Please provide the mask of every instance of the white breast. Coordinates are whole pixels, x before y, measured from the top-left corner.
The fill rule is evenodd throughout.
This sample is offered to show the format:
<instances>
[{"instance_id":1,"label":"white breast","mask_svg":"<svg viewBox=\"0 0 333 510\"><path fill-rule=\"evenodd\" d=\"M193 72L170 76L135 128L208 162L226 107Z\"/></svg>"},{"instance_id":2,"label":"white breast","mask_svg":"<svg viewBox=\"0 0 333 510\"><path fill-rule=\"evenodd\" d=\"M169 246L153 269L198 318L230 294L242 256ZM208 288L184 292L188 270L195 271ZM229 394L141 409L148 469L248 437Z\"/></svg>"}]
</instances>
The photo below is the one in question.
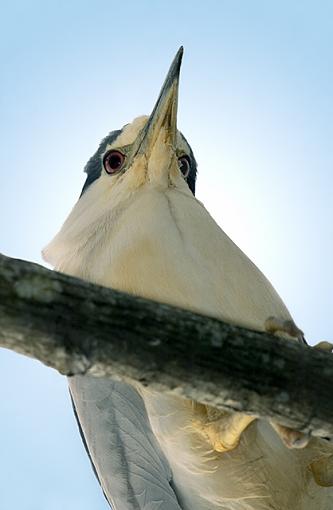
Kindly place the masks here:
<instances>
[{"instance_id":1,"label":"white breast","mask_svg":"<svg viewBox=\"0 0 333 510\"><path fill-rule=\"evenodd\" d=\"M46 254L54 263L58 270L110 287L196 311L262 331L266 319L272 315L282 319L291 319L290 315L282 301L266 278L217 225L202 205L189 192L186 185L162 191L147 184L123 201L119 207L109 206L108 197L98 192L99 182L89 193L96 193L99 202L94 207L90 194L89 208L84 196L77 204L60 232L46 250ZM212 510L216 508L227 510L326 510L333 507L332 491L316 485L308 467L311 460L323 454L321 443L315 440L303 451L287 450L268 424L262 421L254 422L242 436L240 445L230 453L215 453L194 427L195 411L191 403L170 395L156 394L135 385L143 396L152 428L171 467L177 494L184 510Z\"/></svg>"}]
</instances>

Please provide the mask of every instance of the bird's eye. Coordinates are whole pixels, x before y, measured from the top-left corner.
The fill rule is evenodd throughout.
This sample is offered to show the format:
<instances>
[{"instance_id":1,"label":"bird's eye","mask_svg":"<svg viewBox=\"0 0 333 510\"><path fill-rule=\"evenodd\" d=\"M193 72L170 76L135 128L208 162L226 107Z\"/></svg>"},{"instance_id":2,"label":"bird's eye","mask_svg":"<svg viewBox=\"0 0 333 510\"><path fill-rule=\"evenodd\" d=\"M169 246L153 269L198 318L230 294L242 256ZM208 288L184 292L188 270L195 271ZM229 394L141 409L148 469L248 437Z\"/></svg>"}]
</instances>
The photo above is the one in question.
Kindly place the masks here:
<instances>
[{"instance_id":1,"label":"bird's eye","mask_svg":"<svg viewBox=\"0 0 333 510\"><path fill-rule=\"evenodd\" d=\"M185 179L186 178L187 178L189 174L190 170L190 163L188 157L184 156L183 156L179 158L178 161L179 168Z\"/></svg>"},{"instance_id":2,"label":"bird's eye","mask_svg":"<svg viewBox=\"0 0 333 510\"><path fill-rule=\"evenodd\" d=\"M113 174L117 172L121 169L123 165L125 160L125 157L120 151L112 150L108 152L107 152L104 157L103 159L103 163L105 171L109 174Z\"/></svg>"}]
</instances>

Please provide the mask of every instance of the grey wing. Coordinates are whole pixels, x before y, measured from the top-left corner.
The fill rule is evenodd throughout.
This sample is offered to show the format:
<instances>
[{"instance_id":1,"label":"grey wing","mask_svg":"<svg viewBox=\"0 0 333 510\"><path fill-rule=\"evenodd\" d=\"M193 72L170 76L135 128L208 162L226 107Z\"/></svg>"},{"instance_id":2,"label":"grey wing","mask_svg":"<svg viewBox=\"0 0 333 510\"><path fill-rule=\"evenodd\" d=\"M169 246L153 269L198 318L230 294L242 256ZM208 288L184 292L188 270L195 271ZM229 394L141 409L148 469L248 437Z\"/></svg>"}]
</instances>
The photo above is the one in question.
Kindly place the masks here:
<instances>
[{"instance_id":1,"label":"grey wing","mask_svg":"<svg viewBox=\"0 0 333 510\"><path fill-rule=\"evenodd\" d=\"M143 399L132 385L110 379L76 376L69 378L69 385L75 413L80 429L81 434L97 477L108 501L114 510L182 510L172 487L172 474L167 461L161 450L151 429Z\"/></svg>"}]
</instances>

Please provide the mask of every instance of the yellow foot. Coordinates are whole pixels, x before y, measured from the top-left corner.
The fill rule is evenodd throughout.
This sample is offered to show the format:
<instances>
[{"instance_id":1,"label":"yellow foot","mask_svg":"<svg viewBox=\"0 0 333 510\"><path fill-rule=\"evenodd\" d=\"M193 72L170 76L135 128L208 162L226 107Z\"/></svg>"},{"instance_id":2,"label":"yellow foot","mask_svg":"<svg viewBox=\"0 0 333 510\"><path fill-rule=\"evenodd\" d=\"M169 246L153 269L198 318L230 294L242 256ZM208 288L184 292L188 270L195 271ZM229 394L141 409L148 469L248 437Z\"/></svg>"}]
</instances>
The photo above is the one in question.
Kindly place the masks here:
<instances>
[{"instance_id":1,"label":"yellow foot","mask_svg":"<svg viewBox=\"0 0 333 510\"><path fill-rule=\"evenodd\" d=\"M205 406L200 406L200 411L198 407L197 408L196 418L194 422L194 426L211 444L214 450L218 452L224 452L232 450L238 446L241 434L256 417L237 412L233 413L219 410Z\"/></svg>"},{"instance_id":2,"label":"yellow foot","mask_svg":"<svg viewBox=\"0 0 333 510\"><path fill-rule=\"evenodd\" d=\"M306 344L303 332L300 330L292 320L284 320L273 317L269 317L265 322L264 326L266 331L273 334L278 333L283 333L298 340L301 344ZM277 423L271 419L270 423L277 433L285 445L289 448L304 448L308 443L310 439L310 435L299 431L289 428Z\"/></svg>"},{"instance_id":3,"label":"yellow foot","mask_svg":"<svg viewBox=\"0 0 333 510\"><path fill-rule=\"evenodd\" d=\"M315 481L319 486L326 487L333 487L333 454L323 457L311 463L309 467L312 473L313 477ZM326 341L322 341L313 347L316 349L324 350L328 353L332 353L333 349L333 344Z\"/></svg>"},{"instance_id":4,"label":"yellow foot","mask_svg":"<svg viewBox=\"0 0 333 510\"><path fill-rule=\"evenodd\" d=\"M278 333L284 333L292 337L297 338L298 341L303 344L307 344L304 337L304 333L300 330L292 320L283 320L272 316L265 320L264 326L266 331L273 334Z\"/></svg>"},{"instance_id":5,"label":"yellow foot","mask_svg":"<svg viewBox=\"0 0 333 510\"><path fill-rule=\"evenodd\" d=\"M325 352L332 353L333 349L333 344L329 342L325 341L322 341L317 344L313 346L313 348L321 350L324 350Z\"/></svg>"},{"instance_id":6,"label":"yellow foot","mask_svg":"<svg viewBox=\"0 0 333 510\"><path fill-rule=\"evenodd\" d=\"M310 435L284 426L275 422L272 419L270 422L272 426L279 436L285 445L286 446L291 449L296 448L300 449L306 447L308 444L310 439Z\"/></svg>"},{"instance_id":7,"label":"yellow foot","mask_svg":"<svg viewBox=\"0 0 333 510\"><path fill-rule=\"evenodd\" d=\"M315 481L319 485L325 487L329 487L333 486L333 455L328 455L317 460L313 462L309 466Z\"/></svg>"}]
</instances>

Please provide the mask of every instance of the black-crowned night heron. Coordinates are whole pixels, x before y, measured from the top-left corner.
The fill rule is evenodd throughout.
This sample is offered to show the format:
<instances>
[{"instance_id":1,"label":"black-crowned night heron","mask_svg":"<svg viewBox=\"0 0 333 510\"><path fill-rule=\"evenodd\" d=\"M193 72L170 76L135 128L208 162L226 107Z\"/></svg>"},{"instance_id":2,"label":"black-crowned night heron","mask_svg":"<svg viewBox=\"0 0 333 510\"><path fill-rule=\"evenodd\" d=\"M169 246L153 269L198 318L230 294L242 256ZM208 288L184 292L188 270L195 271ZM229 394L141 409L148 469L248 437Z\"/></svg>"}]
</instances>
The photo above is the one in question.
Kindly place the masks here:
<instances>
[{"instance_id":1,"label":"black-crowned night heron","mask_svg":"<svg viewBox=\"0 0 333 510\"><path fill-rule=\"evenodd\" d=\"M182 54L182 47L174 59L152 114L148 117L140 117L106 137L86 166L87 178L80 197L60 231L44 251L44 257L58 270L99 284L175 305L258 330L280 330L302 341L302 336L284 304L267 279L218 226L201 203L195 198L196 164L191 148L176 126L179 76ZM168 394L152 392L138 384L75 375L69 382L74 408L85 445L106 498L115 510L274 510L328 510L333 508L332 446L320 439L312 439L274 423L237 413L224 412Z\"/></svg>"}]
</instances>

